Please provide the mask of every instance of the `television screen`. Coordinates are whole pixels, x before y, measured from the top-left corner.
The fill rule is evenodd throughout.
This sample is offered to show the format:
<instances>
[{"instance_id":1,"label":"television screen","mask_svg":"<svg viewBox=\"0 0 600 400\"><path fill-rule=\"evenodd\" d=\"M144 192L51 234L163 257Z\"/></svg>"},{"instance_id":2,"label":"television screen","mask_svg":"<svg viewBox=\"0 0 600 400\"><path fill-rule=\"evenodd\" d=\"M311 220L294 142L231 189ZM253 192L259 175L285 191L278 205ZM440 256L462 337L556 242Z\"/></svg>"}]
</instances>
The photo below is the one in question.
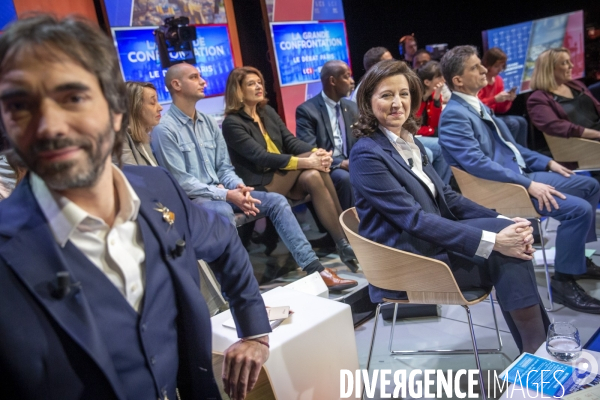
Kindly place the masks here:
<instances>
[{"instance_id":1,"label":"television screen","mask_svg":"<svg viewBox=\"0 0 600 400\"><path fill-rule=\"evenodd\" d=\"M506 70L500 74L504 82L505 89L508 90L513 87L517 87L517 93L525 92L530 90L530 82L536 59L545 50L555 47L565 47L570 50L571 60L574 65L572 73L573 79L584 77L584 27L583 10L573 12L531 21L494 29L487 30L482 32L485 51L493 47L498 47L504 51L508 57Z\"/></svg>"},{"instance_id":2,"label":"television screen","mask_svg":"<svg viewBox=\"0 0 600 400\"><path fill-rule=\"evenodd\" d=\"M5 30L6 25L12 22L16 21L17 17L16 11L12 0L8 0L0 3L0 31Z\"/></svg>"},{"instance_id":3,"label":"television screen","mask_svg":"<svg viewBox=\"0 0 600 400\"><path fill-rule=\"evenodd\" d=\"M161 25L166 17L177 17L184 16L189 18L191 24L195 25L204 24L222 24L227 23L227 18L225 10L224 2L220 0L170 0L166 1L160 0L104 0L104 3L110 26L152 26Z\"/></svg>"},{"instance_id":4,"label":"television screen","mask_svg":"<svg viewBox=\"0 0 600 400\"><path fill-rule=\"evenodd\" d=\"M164 84L164 77L167 71L161 67L160 60L154 39L153 31L157 27L141 27L139 28L116 28L112 29L124 79L139 81L150 82L156 86L158 92L159 102L170 102L171 98ZM210 25L208 26L196 26L197 38L193 43L195 54L196 64L207 84L205 91L207 97L220 95L225 92L227 78L234 65L228 29L226 25ZM180 56L175 53L170 53L171 59L176 59Z\"/></svg>"},{"instance_id":5,"label":"television screen","mask_svg":"<svg viewBox=\"0 0 600 400\"><path fill-rule=\"evenodd\" d=\"M319 81L321 68L328 60L341 60L349 64L349 54L346 36L345 23L341 21L327 22L308 21L308 22L270 23L275 53L275 57L279 74L280 86L286 86Z\"/></svg>"}]
</instances>

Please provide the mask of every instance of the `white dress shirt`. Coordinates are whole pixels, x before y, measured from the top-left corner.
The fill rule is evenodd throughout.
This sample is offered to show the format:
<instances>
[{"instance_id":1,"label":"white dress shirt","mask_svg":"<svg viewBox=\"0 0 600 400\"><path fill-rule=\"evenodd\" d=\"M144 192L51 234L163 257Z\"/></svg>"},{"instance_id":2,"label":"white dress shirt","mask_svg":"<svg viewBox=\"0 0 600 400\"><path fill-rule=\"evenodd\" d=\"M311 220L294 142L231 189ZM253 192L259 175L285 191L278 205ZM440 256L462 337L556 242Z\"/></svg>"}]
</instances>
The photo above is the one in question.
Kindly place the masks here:
<instances>
[{"instance_id":1,"label":"white dress shirt","mask_svg":"<svg viewBox=\"0 0 600 400\"><path fill-rule=\"evenodd\" d=\"M410 165L409 159L412 158L412 163L413 167L411 169L415 175L429 188L434 198L438 195L435 186L427 174L424 173L422 165L421 153L419 148L414 142L413 135L407 132L408 142L404 140L397 135L380 125L379 127L386 136L393 146L408 165ZM491 253L495 244L496 233L483 230L481 239L475 254L485 259L487 259Z\"/></svg>"},{"instance_id":2,"label":"white dress shirt","mask_svg":"<svg viewBox=\"0 0 600 400\"><path fill-rule=\"evenodd\" d=\"M146 158L150 164L150 165L154 167L158 166L158 165L155 161L155 160L154 156L151 156L152 152L151 151L150 144L148 143L143 143L140 147L140 149L143 154ZM147 151L150 150L150 153Z\"/></svg>"},{"instance_id":3,"label":"white dress shirt","mask_svg":"<svg viewBox=\"0 0 600 400\"><path fill-rule=\"evenodd\" d=\"M526 166L525 162L521 154L516 146L512 143L504 138L500 130L485 108L481 102L478 97L455 91L456 92L452 92L466 101L466 102L476 110L478 114L482 115L484 119L492 122L500 139L509 147L514 154L521 173L522 173Z\"/></svg>"},{"instance_id":4,"label":"white dress shirt","mask_svg":"<svg viewBox=\"0 0 600 400\"><path fill-rule=\"evenodd\" d=\"M402 138L380 125L380 128L397 151L408 165L412 164L411 168L413 172L429 189L435 199L437 192L435 186L429 177L429 176L424 173L423 168L420 149L414 142L413 135L407 132L406 131L408 141L403 140Z\"/></svg>"},{"instance_id":5,"label":"white dress shirt","mask_svg":"<svg viewBox=\"0 0 600 400\"><path fill-rule=\"evenodd\" d=\"M31 185L33 193L59 246L64 247L69 240L97 267L98 267L124 296L130 305L139 312L145 289L144 265L145 257L142 237L137 220L140 204L140 200L124 175L116 166L112 165L115 190L118 196L119 210L112 227L108 226L103 220L88 213L68 199L50 190L42 179L32 172Z\"/></svg>"},{"instance_id":6,"label":"white dress shirt","mask_svg":"<svg viewBox=\"0 0 600 400\"><path fill-rule=\"evenodd\" d=\"M341 136L346 134L340 131L340 129L336 113L336 105L339 105L340 109L340 113L342 113L342 119L343 115L341 108L341 102L337 103L331 99L321 90L321 94L325 102L334 139L334 147L332 156L337 157L343 155L343 136Z\"/></svg>"},{"instance_id":7,"label":"white dress shirt","mask_svg":"<svg viewBox=\"0 0 600 400\"><path fill-rule=\"evenodd\" d=\"M7 159L5 155L0 155L0 200L7 198L13 191L16 185L16 173L8 163Z\"/></svg>"}]
</instances>

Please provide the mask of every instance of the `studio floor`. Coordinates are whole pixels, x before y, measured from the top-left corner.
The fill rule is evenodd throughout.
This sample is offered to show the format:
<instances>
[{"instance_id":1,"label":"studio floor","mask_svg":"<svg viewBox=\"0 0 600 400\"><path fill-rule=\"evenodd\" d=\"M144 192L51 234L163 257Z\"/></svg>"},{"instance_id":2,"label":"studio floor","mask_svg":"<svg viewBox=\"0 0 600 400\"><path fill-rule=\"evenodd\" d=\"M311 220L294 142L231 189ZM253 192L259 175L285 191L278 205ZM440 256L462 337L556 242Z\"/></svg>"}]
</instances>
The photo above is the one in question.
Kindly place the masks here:
<instances>
[{"instance_id":1,"label":"studio floor","mask_svg":"<svg viewBox=\"0 0 600 400\"><path fill-rule=\"evenodd\" d=\"M456 349L471 349L471 342L466 313L461 306L438 306L438 316L403 319L396 321L393 350ZM439 369L443 370L476 369L473 354L448 356L430 355L406 356L393 356L389 354L388 347L392 323L379 318L378 322L372 317L355 329L356 342L360 368L366 367L370 341L374 323L378 325L370 369L406 370L407 377L413 369ZM295 280L302 276L284 246L280 244L270 257L265 257L260 246L254 245L250 252L256 275L263 290ZM501 372L520 354L504 321L499 306L494 303L503 346L501 354L480 355L484 377L493 376L493 371ZM490 302L487 300L471 308L478 348L494 348L498 346ZM548 314L551 321L570 322L578 328L582 343L587 342L592 335L600 326L600 315L585 314L574 311L555 303L554 310ZM338 271L342 276L352 278L364 282L362 274L351 274L335 254L319 254L324 265ZM544 236L547 248L553 247L556 233L557 221L551 219L545 228ZM309 238L312 239L319 236L310 217L300 214L299 219ZM548 305L545 277L542 267L537 267L536 272L539 292L546 305ZM600 299L600 281L582 280L578 282L591 295ZM585 245L587 249L594 249L593 261L600 266L600 241ZM378 386L372 399L381 399L380 390ZM493 397L493 390L489 399L500 398L501 392ZM600 235L600 220L595 228ZM387 393L392 393L393 382ZM423 398L406 396L402 398ZM596 216L600 219L600 209Z\"/></svg>"}]
</instances>

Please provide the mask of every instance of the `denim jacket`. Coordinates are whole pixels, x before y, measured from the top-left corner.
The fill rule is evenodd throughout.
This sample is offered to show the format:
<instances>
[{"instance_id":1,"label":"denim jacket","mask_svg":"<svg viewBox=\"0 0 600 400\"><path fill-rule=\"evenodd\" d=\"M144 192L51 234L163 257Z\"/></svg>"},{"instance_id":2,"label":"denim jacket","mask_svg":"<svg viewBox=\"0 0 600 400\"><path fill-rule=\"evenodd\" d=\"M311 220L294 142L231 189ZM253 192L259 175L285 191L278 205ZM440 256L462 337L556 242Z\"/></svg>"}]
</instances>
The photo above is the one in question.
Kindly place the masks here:
<instances>
[{"instance_id":1,"label":"denim jacket","mask_svg":"<svg viewBox=\"0 0 600 400\"><path fill-rule=\"evenodd\" d=\"M159 165L167 169L175 178L190 198L203 197L225 201L228 189L235 189L237 185L244 182L236 174L230 160L226 144L216 121L211 117L197 110L195 122L176 106L172 104L160 123L153 130L151 134L151 145L156 158ZM225 189L216 187L220 184L224 185Z\"/></svg>"}]
</instances>

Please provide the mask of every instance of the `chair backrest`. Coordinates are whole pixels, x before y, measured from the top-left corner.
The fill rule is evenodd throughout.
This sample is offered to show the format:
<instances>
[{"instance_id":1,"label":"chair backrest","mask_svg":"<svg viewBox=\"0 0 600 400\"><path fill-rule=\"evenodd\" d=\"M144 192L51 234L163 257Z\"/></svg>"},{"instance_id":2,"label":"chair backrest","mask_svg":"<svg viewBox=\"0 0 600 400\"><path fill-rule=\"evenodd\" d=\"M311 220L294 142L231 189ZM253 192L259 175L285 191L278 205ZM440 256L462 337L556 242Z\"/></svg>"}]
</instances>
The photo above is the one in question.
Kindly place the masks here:
<instances>
[{"instance_id":1,"label":"chair backrest","mask_svg":"<svg viewBox=\"0 0 600 400\"><path fill-rule=\"evenodd\" d=\"M464 298L448 266L441 261L403 251L380 244L363 237L358 233L359 219L355 208L351 208L341 213L340 222L357 257L359 263L369 283L382 289L398 291L406 291L410 302L422 304L470 304Z\"/></svg>"},{"instance_id":2,"label":"chair backrest","mask_svg":"<svg viewBox=\"0 0 600 400\"><path fill-rule=\"evenodd\" d=\"M499 213L508 217L536 218L540 217L535 208L526 189L519 185L494 181L478 178L458 168L451 166L452 172L459 186L463 196L485 207L496 210Z\"/></svg>"},{"instance_id":3,"label":"chair backrest","mask_svg":"<svg viewBox=\"0 0 600 400\"><path fill-rule=\"evenodd\" d=\"M565 138L553 136L544 133L545 139L552 154L554 160L558 162L577 162L579 169L591 170L600 169L600 142L598 141L580 138Z\"/></svg>"}]
</instances>

